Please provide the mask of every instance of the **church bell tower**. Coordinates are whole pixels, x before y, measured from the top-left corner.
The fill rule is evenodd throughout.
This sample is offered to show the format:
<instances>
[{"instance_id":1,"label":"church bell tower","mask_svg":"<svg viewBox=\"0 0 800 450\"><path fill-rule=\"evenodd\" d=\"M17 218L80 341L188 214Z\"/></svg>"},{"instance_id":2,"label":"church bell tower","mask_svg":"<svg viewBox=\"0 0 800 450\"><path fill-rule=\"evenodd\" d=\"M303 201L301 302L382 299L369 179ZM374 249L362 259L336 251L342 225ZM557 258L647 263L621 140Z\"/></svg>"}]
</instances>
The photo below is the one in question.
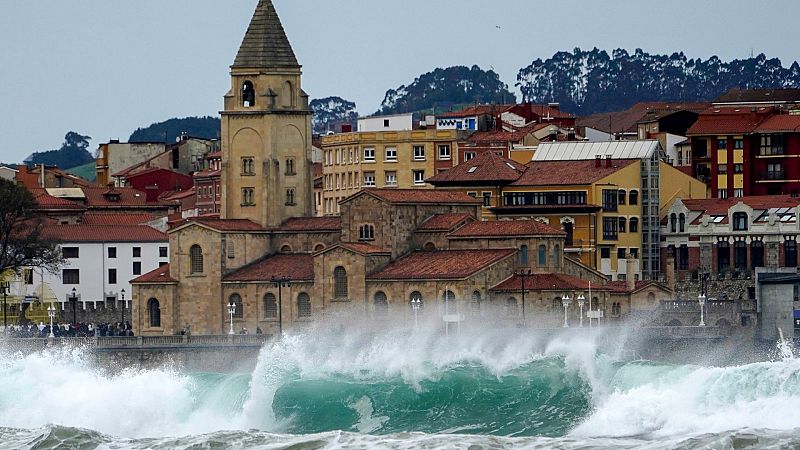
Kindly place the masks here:
<instances>
[{"instance_id":1,"label":"church bell tower","mask_svg":"<svg viewBox=\"0 0 800 450\"><path fill-rule=\"evenodd\" d=\"M231 69L231 90L224 96L224 109L221 113L221 134L223 157L221 180L221 217L227 219L249 219L266 227L277 226L287 218L313 215L313 194L311 172L311 115L307 95L301 88L301 69L271 0L259 0L258 4Z\"/></svg>"}]
</instances>

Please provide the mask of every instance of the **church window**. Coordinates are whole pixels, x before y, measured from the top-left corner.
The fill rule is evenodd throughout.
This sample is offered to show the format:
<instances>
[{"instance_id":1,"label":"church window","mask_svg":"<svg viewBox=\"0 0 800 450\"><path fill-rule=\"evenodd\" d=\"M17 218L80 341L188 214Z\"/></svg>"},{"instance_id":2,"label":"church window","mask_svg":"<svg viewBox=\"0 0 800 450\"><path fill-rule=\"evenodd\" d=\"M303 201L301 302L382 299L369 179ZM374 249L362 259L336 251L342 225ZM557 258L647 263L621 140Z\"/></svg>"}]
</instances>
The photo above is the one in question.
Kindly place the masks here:
<instances>
[{"instance_id":1,"label":"church window","mask_svg":"<svg viewBox=\"0 0 800 450\"><path fill-rule=\"evenodd\" d=\"M348 298L348 286L347 273L343 266L339 266L335 268L333 273L334 277L334 297L338 299L344 299Z\"/></svg>"},{"instance_id":2,"label":"church window","mask_svg":"<svg viewBox=\"0 0 800 450\"><path fill-rule=\"evenodd\" d=\"M194 244L190 249L190 274L198 274L203 273L204 269L203 252L201 246Z\"/></svg>"},{"instance_id":3,"label":"church window","mask_svg":"<svg viewBox=\"0 0 800 450\"><path fill-rule=\"evenodd\" d=\"M295 189L293 188L287 188L286 191L286 205L295 205Z\"/></svg>"},{"instance_id":4,"label":"church window","mask_svg":"<svg viewBox=\"0 0 800 450\"><path fill-rule=\"evenodd\" d=\"M294 158L288 158L286 161L286 170L285 174L288 175L296 175L295 168L295 162Z\"/></svg>"},{"instance_id":5,"label":"church window","mask_svg":"<svg viewBox=\"0 0 800 450\"><path fill-rule=\"evenodd\" d=\"M538 263L539 267L545 267L547 263L547 250L545 245L539 245L538 250Z\"/></svg>"},{"instance_id":6,"label":"church window","mask_svg":"<svg viewBox=\"0 0 800 450\"><path fill-rule=\"evenodd\" d=\"M245 107L250 107L255 106L255 90L252 82L248 80L243 83L242 88L242 105Z\"/></svg>"},{"instance_id":7,"label":"church window","mask_svg":"<svg viewBox=\"0 0 800 450\"><path fill-rule=\"evenodd\" d=\"M282 106L286 108L294 107L294 91L291 82L287 81L284 84L282 95Z\"/></svg>"},{"instance_id":8,"label":"church window","mask_svg":"<svg viewBox=\"0 0 800 450\"><path fill-rule=\"evenodd\" d=\"M265 318L278 318L278 307L275 295L271 293L267 293L264 297L264 310Z\"/></svg>"},{"instance_id":9,"label":"church window","mask_svg":"<svg viewBox=\"0 0 800 450\"><path fill-rule=\"evenodd\" d=\"M519 265L524 266L528 265L529 259L528 250L528 246L526 245L521 245L519 251Z\"/></svg>"},{"instance_id":10,"label":"church window","mask_svg":"<svg viewBox=\"0 0 800 450\"><path fill-rule=\"evenodd\" d=\"M359 240L374 240L374 226L369 224L359 226Z\"/></svg>"},{"instance_id":11,"label":"church window","mask_svg":"<svg viewBox=\"0 0 800 450\"><path fill-rule=\"evenodd\" d=\"M241 169L241 175L255 175L255 170L254 159L251 157L243 157L241 161L242 166Z\"/></svg>"},{"instance_id":12,"label":"church window","mask_svg":"<svg viewBox=\"0 0 800 450\"><path fill-rule=\"evenodd\" d=\"M148 305L149 319L150 327L161 327L161 314L159 302L156 298L152 298L148 301Z\"/></svg>"},{"instance_id":13,"label":"church window","mask_svg":"<svg viewBox=\"0 0 800 450\"><path fill-rule=\"evenodd\" d=\"M386 294L382 291L378 291L374 297L374 310L376 315L381 316L386 316L388 312L388 302Z\"/></svg>"},{"instance_id":14,"label":"church window","mask_svg":"<svg viewBox=\"0 0 800 450\"><path fill-rule=\"evenodd\" d=\"M298 316L302 318L310 318L312 315L312 307L309 295L307 293L303 292L298 295L297 303L298 301Z\"/></svg>"},{"instance_id":15,"label":"church window","mask_svg":"<svg viewBox=\"0 0 800 450\"><path fill-rule=\"evenodd\" d=\"M229 298L229 303L234 305L235 309L233 315L234 318L243 318L243 304L241 296L237 293L233 293Z\"/></svg>"},{"instance_id":16,"label":"church window","mask_svg":"<svg viewBox=\"0 0 800 450\"><path fill-rule=\"evenodd\" d=\"M247 188L242 188L242 193L241 206L254 206L254 188L250 187L245 187Z\"/></svg>"}]
</instances>

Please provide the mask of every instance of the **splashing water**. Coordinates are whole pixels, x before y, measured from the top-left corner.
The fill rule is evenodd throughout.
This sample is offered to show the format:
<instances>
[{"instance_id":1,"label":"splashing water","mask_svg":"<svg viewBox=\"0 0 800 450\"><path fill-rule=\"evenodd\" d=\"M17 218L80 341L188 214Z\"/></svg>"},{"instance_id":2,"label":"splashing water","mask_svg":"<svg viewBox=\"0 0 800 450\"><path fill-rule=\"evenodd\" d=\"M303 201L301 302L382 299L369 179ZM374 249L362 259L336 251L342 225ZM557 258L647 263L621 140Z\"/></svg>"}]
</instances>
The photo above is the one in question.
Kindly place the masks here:
<instances>
[{"instance_id":1,"label":"splashing water","mask_svg":"<svg viewBox=\"0 0 800 450\"><path fill-rule=\"evenodd\" d=\"M459 335L443 336L434 329L343 330L337 327L292 334L263 348L254 372L247 374L186 373L176 369L100 371L86 362L91 359L84 351L57 349L26 355L0 353L0 427L0 446L50 448L88 444L113 448L167 448L215 445L264 448L337 448L354 446L392 448L465 448L610 447L732 447L741 445L798 445L800 435L800 362L790 350L777 360L729 367L708 367L617 361L600 343L610 341L600 330L547 337L518 329L466 330Z\"/></svg>"}]
</instances>

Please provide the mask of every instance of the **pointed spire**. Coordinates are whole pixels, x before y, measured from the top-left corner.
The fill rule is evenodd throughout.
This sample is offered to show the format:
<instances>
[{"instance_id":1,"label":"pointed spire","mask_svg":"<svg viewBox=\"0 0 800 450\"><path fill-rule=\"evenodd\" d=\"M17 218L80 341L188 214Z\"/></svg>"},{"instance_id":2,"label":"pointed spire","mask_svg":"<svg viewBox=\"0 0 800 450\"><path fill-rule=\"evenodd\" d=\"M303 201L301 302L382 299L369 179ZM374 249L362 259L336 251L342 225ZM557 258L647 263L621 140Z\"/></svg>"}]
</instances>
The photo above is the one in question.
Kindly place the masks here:
<instances>
[{"instance_id":1,"label":"pointed spire","mask_svg":"<svg viewBox=\"0 0 800 450\"><path fill-rule=\"evenodd\" d=\"M300 67L271 0L259 0L258 4L232 67L245 68L299 67Z\"/></svg>"}]
</instances>

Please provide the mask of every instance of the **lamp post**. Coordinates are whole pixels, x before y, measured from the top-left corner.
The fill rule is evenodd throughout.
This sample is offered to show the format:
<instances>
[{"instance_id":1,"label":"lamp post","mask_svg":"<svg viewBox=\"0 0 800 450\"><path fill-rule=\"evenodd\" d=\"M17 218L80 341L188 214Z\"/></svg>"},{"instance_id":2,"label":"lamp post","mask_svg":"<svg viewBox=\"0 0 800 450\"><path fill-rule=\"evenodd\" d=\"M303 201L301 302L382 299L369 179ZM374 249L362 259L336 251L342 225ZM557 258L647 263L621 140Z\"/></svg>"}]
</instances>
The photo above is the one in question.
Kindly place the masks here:
<instances>
[{"instance_id":1,"label":"lamp post","mask_svg":"<svg viewBox=\"0 0 800 450\"><path fill-rule=\"evenodd\" d=\"M126 292L124 288L120 291L121 296L121 300L122 304L121 311L121 322L123 329L125 328L125 324L124 315L126 303L125 302L125 294Z\"/></svg>"},{"instance_id":2,"label":"lamp post","mask_svg":"<svg viewBox=\"0 0 800 450\"><path fill-rule=\"evenodd\" d=\"M562 305L564 309L564 322L563 326L564 328L568 328L569 327L568 320L568 308L572 299L569 296L565 294L562 298Z\"/></svg>"},{"instance_id":3,"label":"lamp post","mask_svg":"<svg viewBox=\"0 0 800 450\"><path fill-rule=\"evenodd\" d=\"M228 311L230 318L230 324L229 335L234 335L235 333L233 327L233 316L236 310L236 306L233 302L229 302L228 306L227 304Z\"/></svg>"},{"instance_id":4,"label":"lamp post","mask_svg":"<svg viewBox=\"0 0 800 450\"><path fill-rule=\"evenodd\" d=\"M521 290L522 312L522 318L523 324L526 324L525 301L525 282L526 276L531 276L531 269L524 270L516 271L515 270L514 275L517 275L521 277Z\"/></svg>"},{"instance_id":5,"label":"lamp post","mask_svg":"<svg viewBox=\"0 0 800 450\"><path fill-rule=\"evenodd\" d=\"M50 322L50 329L49 338L54 338L55 336L53 330L53 320L55 316L56 308L51 304L47 309L48 314Z\"/></svg>"},{"instance_id":6,"label":"lamp post","mask_svg":"<svg viewBox=\"0 0 800 450\"><path fill-rule=\"evenodd\" d=\"M7 295L10 289L10 281L4 281L0 283L0 289L2 289L3 295L3 316L4 334L7 329Z\"/></svg>"},{"instance_id":7,"label":"lamp post","mask_svg":"<svg viewBox=\"0 0 800 450\"><path fill-rule=\"evenodd\" d=\"M77 296L77 292L76 288L73 287L71 291L71 295L69 299L72 304L73 320L72 325L73 323L73 326L77 323L76 318L76 312Z\"/></svg>"},{"instance_id":8,"label":"lamp post","mask_svg":"<svg viewBox=\"0 0 800 450\"><path fill-rule=\"evenodd\" d=\"M706 301L706 296L703 292L698 296L698 300L700 307L700 321L699 326L703 327L706 326L704 320L704 308Z\"/></svg>"},{"instance_id":9,"label":"lamp post","mask_svg":"<svg viewBox=\"0 0 800 450\"><path fill-rule=\"evenodd\" d=\"M282 276L278 277L272 276L271 279L273 286L278 289L278 304L279 326L279 336L282 336L282 287L291 287L291 277L287 276Z\"/></svg>"},{"instance_id":10,"label":"lamp post","mask_svg":"<svg viewBox=\"0 0 800 450\"><path fill-rule=\"evenodd\" d=\"M582 294L577 297L577 303L580 309L579 323L579 327L582 327L583 319L583 309L585 301L585 298Z\"/></svg>"},{"instance_id":11,"label":"lamp post","mask_svg":"<svg viewBox=\"0 0 800 450\"><path fill-rule=\"evenodd\" d=\"M415 324L415 328L419 327L418 326L418 312L421 306L421 300L418 296L414 296L411 300L411 306L414 314Z\"/></svg>"}]
</instances>

